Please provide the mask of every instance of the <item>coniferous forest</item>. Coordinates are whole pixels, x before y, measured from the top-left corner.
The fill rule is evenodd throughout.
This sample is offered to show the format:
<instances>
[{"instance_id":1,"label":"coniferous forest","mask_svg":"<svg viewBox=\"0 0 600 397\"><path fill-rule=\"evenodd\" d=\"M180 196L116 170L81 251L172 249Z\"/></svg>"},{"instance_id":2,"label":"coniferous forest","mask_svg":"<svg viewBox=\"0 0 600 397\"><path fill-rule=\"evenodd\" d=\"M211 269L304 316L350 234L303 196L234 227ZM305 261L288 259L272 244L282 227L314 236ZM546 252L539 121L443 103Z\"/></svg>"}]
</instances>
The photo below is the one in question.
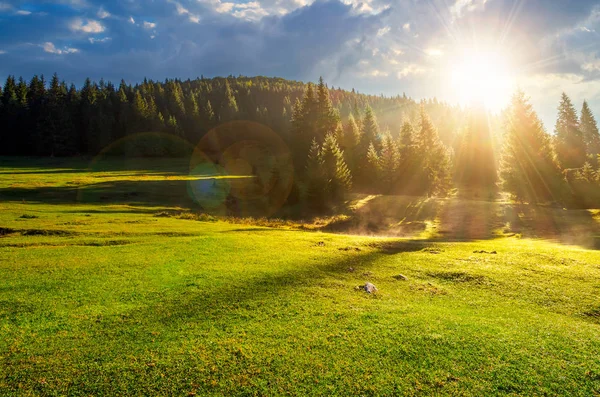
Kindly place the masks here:
<instances>
[{"instance_id":1,"label":"coniferous forest","mask_svg":"<svg viewBox=\"0 0 600 397\"><path fill-rule=\"evenodd\" d=\"M558 113L553 135L547 131L523 92L516 92L506 110L501 115L491 115L483 108L463 108L432 100L418 102L404 95L393 97L367 95L328 86L321 80L316 84L262 77L235 77L188 80L145 81L135 85L87 80L80 88L67 84L54 74L48 83L42 75L28 79L8 77L0 92L0 155L21 156L96 156L116 142L138 133L156 132L189 144L177 145L148 135L145 142L112 150L111 155L138 157L172 157L189 155L192 149L208 132L225 123L238 120L251 121L268 127L289 147L295 172L292 200L304 202L306 208L321 211L344 202L349 192L442 196L455 193L491 199L503 191L519 201L584 208L600 202L600 136L594 115L585 100L579 113L566 93L559 99Z\"/></svg>"}]
</instances>

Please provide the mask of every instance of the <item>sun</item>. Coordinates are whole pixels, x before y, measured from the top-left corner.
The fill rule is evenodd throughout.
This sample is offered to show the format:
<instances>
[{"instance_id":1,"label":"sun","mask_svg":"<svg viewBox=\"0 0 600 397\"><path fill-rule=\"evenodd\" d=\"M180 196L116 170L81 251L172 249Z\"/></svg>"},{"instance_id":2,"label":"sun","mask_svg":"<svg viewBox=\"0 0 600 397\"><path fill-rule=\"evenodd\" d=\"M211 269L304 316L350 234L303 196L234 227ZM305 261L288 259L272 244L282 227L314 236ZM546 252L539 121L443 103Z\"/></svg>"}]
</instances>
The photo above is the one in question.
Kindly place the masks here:
<instances>
[{"instance_id":1,"label":"sun","mask_svg":"<svg viewBox=\"0 0 600 397\"><path fill-rule=\"evenodd\" d=\"M488 110L499 111L507 105L515 88L515 77L509 64L509 58L497 52L480 51L476 52L464 52L460 58L455 60L450 64L452 88L461 105L484 105Z\"/></svg>"}]
</instances>

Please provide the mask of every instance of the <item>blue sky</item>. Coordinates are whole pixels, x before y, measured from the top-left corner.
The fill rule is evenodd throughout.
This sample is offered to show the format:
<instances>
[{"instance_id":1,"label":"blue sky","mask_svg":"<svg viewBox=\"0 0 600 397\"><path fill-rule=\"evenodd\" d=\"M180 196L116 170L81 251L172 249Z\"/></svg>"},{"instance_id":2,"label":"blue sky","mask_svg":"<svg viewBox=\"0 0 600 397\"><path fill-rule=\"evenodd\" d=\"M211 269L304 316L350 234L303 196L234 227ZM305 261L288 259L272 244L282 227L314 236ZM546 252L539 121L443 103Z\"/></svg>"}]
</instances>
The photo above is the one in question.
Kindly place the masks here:
<instances>
[{"instance_id":1,"label":"blue sky","mask_svg":"<svg viewBox=\"0 0 600 397\"><path fill-rule=\"evenodd\" d=\"M123 0L117 1L71 0L14 1L0 0L0 80L11 74L30 77L34 74L50 75L56 71L66 81L81 84L84 78L139 81L144 77L157 79L223 75L267 75L307 81L323 76L329 84L368 93L392 95L404 92L415 98L436 97L453 102L458 100L457 88L448 83L453 66L463 54L492 49L507 59L514 82L525 90L551 132L560 93L565 90L579 106L585 98L600 117L600 1L528 0L259 0L242 2L225 0Z\"/></svg>"}]
</instances>

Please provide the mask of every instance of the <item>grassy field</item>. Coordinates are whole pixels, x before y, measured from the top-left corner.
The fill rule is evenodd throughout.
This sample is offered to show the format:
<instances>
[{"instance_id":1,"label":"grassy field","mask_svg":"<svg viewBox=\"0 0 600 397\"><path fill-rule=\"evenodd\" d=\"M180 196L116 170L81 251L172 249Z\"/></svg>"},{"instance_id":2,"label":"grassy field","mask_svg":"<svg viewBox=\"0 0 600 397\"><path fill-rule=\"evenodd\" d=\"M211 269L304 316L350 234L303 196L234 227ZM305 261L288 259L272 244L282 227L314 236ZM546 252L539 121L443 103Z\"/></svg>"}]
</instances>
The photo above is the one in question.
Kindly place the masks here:
<instances>
[{"instance_id":1,"label":"grassy field","mask_svg":"<svg viewBox=\"0 0 600 397\"><path fill-rule=\"evenodd\" d=\"M499 203L470 203L381 198L366 199L349 215L325 225L322 229L339 232L303 231L294 226L274 228L195 217L187 211L196 209L186 190L186 163L173 160L89 163L83 161L0 159L0 395L473 395L600 395L600 253L587 244L597 237L598 213L551 210L541 217L539 209L519 208L515 220L506 225L507 207ZM376 233L372 223L382 223L384 235L401 229L414 234L406 238L342 234L346 231ZM354 288L369 281L379 290L373 296ZM402 213L394 215L385 200L401 203ZM587 239L567 241L559 237L587 233Z\"/></svg>"}]
</instances>

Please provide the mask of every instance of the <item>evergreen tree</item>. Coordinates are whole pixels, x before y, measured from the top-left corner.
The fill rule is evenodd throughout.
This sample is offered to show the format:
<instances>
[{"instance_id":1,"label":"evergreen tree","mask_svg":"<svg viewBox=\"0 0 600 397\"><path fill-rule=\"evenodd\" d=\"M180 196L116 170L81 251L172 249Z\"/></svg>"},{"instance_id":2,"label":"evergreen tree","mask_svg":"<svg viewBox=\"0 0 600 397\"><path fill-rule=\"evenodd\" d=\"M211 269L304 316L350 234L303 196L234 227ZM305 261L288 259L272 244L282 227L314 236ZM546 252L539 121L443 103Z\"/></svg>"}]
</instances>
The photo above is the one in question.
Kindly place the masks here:
<instances>
[{"instance_id":1,"label":"evergreen tree","mask_svg":"<svg viewBox=\"0 0 600 397\"><path fill-rule=\"evenodd\" d=\"M321 149L321 155L323 167L323 173L325 177L327 197L330 203L338 203L345 199L352 186L352 177L344 159L343 153L339 148L335 135L331 133L326 136Z\"/></svg>"},{"instance_id":2,"label":"evergreen tree","mask_svg":"<svg viewBox=\"0 0 600 397\"><path fill-rule=\"evenodd\" d=\"M583 137L586 148L587 154L596 157L600 152L600 135L596 120L588 105L587 101L584 101L581 113L580 122L580 127Z\"/></svg>"},{"instance_id":3,"label":"evergreen tree","mask_svg":"<svg viewBox=\"0 0 600 397\"><path fill-rule=\"evenodd\" d=\"M563 92L558 110L559 112L555 128L555 146L558 161L563 169L580 168L586 160L586 147L582 132L580 131L579 122L575 109L569 97Z\"/></svg>"},{"instance_id":4,"label":"evergreen tree","mask_svg":"<svg viewBox=\"0 0 600 397\"><path fill-rule=\"evenodd\" d=\"M592 165L588 162L586 162L581 169L577 172L576 176L578 180L580 180L593 183L597 180L597 176L595 171L594 170Z\"/></svg>"},{"instance_id":5,"label":"evergreen tree","mask_svg":"<svg viewBox=\"0 0 600 397\"><path fill-rule=\"evenodd\" d=\"M325 207L327 184L324 173L323 158L321 148L315 139L313 139L308 155L306 166L307 192L306 195L309 208L320 210Z\"/></svg>"},{"instance_id":6,"label":"evergreen tree","mask_svg":"<svg viewBox=\"0 0 600 397\"><path fill-rule=\"evenodd\" d=\"M555 162L550 137L544 129L542 123L523 92L519 91L514 94L507 112L507 119L505 129L504 146L501 161L501 170L500 174L504 190L510 193L518 199L534 203L559 200L557 193L560 179L558 168Z\"/></svg>"},{"instance_id":7,"label":"evergreen tree","mask_svg":"<svg viewBox=\"0 0 600 397\"><path fill-rule=\"evenodd\" d=\"M228 80L227 78L225 81L225 100L221 109L219 116L221 121L229 121L235 119L237 115L239 110L238 105Z\"/></svg>"},{"instance_id":8,"label":"evergreen tree","mask_svg":"<svg viewBox=\"0 0 600 397\"><path fill-rule=\"evenodd\" d=\"M375 116L371 107L367 106L365 110L365 113L362 125L361 147L366 150L372 142L377 150L381 149L380 148L379 135L379 127Z\"/></svg>"},{"instance_id":9,"label":"evergreen tree","mask_svg":"<svg viewBox=\"0 0 600 397\"><path fill-rule=\"evenodd\" d=\"M317 89L316 117L315 115L316 123L316 137L318 142L323 142L327 134L334 132L340 120L337 112L333 109L328 88L325 84L321 76Z\"/></svg>"},{"instance_id":10,"label":"evergreen tree","mask_svg":"<svg viewBox=\"0 0 600 397\"><path fill-rule=\"evenodd\" d=\"M492 192L495 188L497 180L496 162L492 142L490 127L487 113L485 109L481 108L472 108L470 112L467 124L462 135L462 140L457 157L456 172L456 181L460 188L476 194Z\"/></svg>"},{"instance_id":11,"label":"evergreen tree","mask_svg":"<svg viewBox=\"0 0 600 397\"><path fill-rule=\"evenodd\" d=\"M439 137L438 132L422 104L419 115L420 121L420 128L417 137L417 151L419 154L419 178L418 182L421 191L429 195L445 193L448 189L449 185L450 171L450 155L448 149L444 146Z\"/></svg>"},{"instance_id":12,"label":"evergreen tree","mask_svg":"<svg viewBox=\"0 0 600 397\"><path fill-rule=\"evenodd\" d=\"M395 188L395 184L397 183L399 162L399 151L395 141L388 130L383 136L382 141L382 147L380 156L381 168L381 174L379 178L383 191L388 193Z\"/></svg>"},{"instance_id":13,"label":"evergreen tree","mask_svg":"<svg viewBox=\"0 0 600 397\"><path fill-rule=\"evenodd\" d=\"M345 124L343 124L342 136L340 140L342 148L344 152L345 158L351 172L355 172L358 162L361 161L361 155L358 150L359 145L361 138L361 133L359 128L355 121L354 117L351 113Z\"/></svg>"}]
</instances>

